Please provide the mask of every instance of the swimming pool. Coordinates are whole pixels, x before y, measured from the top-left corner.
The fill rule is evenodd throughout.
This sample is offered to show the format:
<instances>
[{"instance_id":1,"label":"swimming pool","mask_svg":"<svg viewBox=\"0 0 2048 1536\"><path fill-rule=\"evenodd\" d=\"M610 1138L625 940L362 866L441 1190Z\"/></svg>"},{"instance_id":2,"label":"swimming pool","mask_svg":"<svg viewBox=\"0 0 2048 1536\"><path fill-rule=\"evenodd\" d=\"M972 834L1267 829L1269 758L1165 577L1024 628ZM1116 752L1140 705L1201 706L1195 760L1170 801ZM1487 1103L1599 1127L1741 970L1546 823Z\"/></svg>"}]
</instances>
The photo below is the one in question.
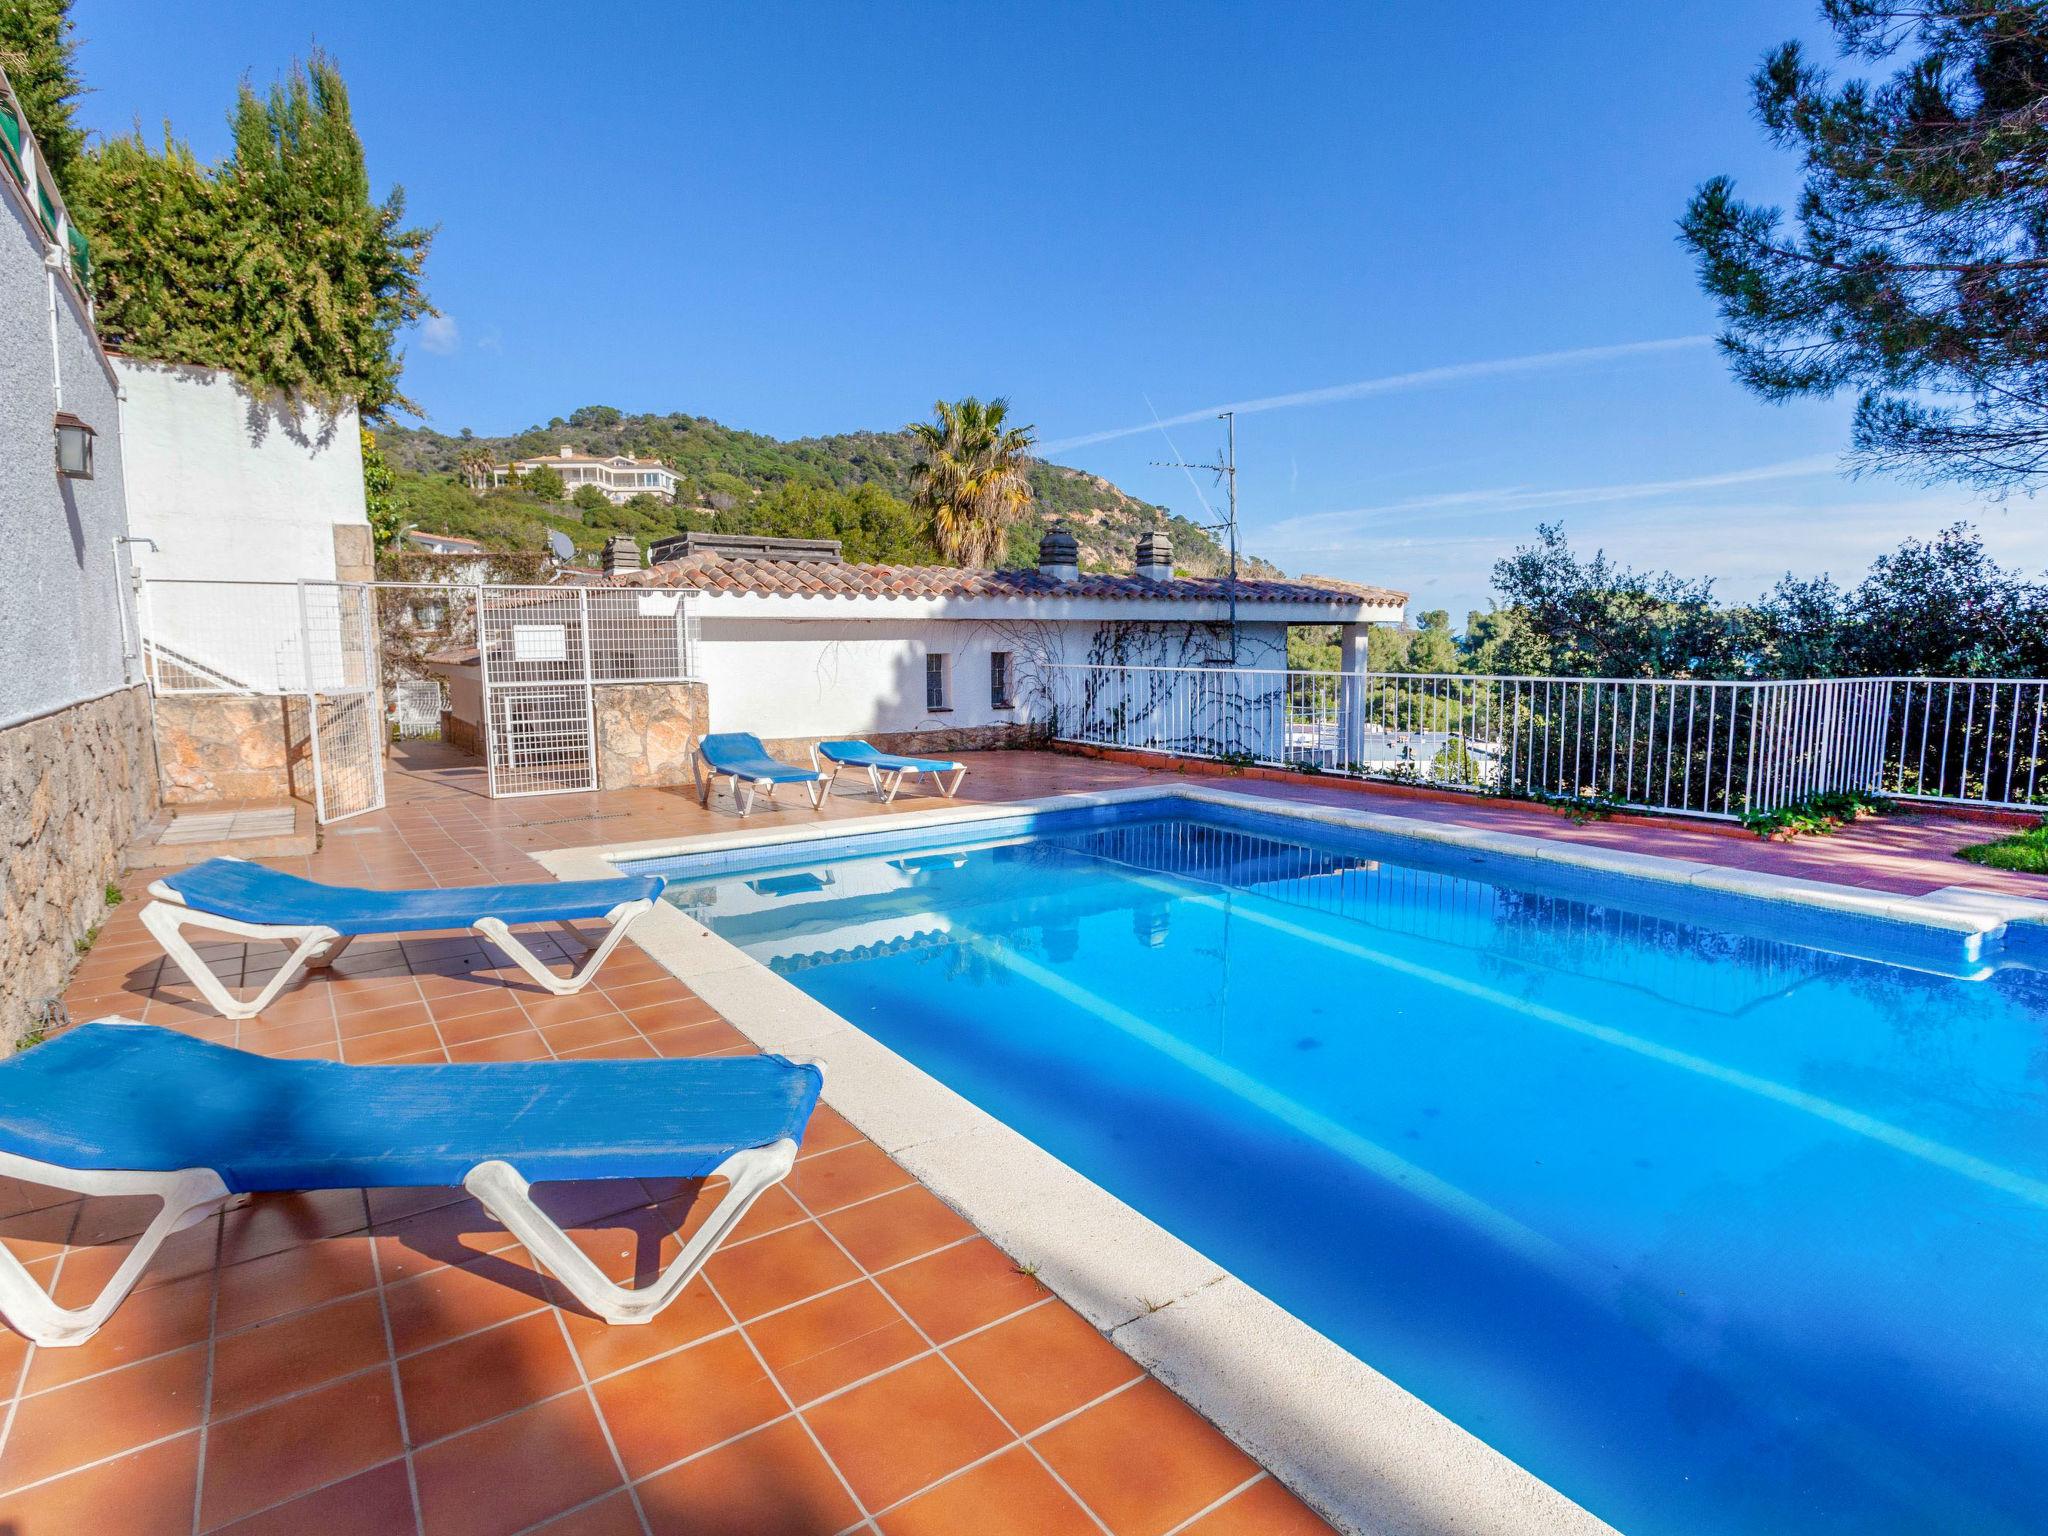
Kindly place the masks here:
<instances>
[{"instance_id":1,"label":"swimming pool","mask_svg":"<svg viewBox=\"0 0 2048 1536\"><path fill-rule=\"evenodd\" d=\"M1216 1260L1421 1398L1631 1536L1777 1532L2048 1531L2048 987L2047 956L1947 934L1360 834L1282 816L1177 801L853 838L837 849L739 851L632 866L669 872L683 910Z\"/></svg>"}]
</instances>

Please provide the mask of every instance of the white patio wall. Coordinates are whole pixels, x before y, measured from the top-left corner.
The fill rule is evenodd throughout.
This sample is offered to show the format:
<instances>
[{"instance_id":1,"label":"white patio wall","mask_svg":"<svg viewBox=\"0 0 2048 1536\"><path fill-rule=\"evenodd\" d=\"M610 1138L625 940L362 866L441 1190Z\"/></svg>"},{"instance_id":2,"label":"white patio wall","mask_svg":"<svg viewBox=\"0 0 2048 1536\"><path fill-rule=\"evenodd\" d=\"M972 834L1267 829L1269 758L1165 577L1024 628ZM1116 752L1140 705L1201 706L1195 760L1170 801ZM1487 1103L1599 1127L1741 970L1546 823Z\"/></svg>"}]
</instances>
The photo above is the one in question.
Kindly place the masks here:
<instances>
[{"instance_id":1,"label":"white patio wall","mask_svg":"<svg viewBox=\"0 0 2048 1536\"><path fill-rule=\"evenodd\" d=\"M708 686L712 729L777 738L965 729L1023 723L1038 717L1026 672L1034 657L1070 661L1088 660L1102 622L1096 619L1007 621L983 618L924 618L728 617L707 605L700 619L699 674ZM1241 627L1241 664L1250 667L1285 666L1285 625L1249 624ZM926 707L926 657L935 652L951 657L951 710L937 714ZM990 655L998 650L1012 653L1014 708L1000 709L992 704Z\"/></svg>"},{"instance_id":2,"label":"white patio wall","mask_svg":"<svg viewBox=\"0 0 2048 1536\"><path fill-rule=\"evenodd\" d=\"M273 581L336 580L336 525L366 525L358 417L351 405L330 421L314 410L253 396L224 371L115 358L125 397L123 418L130 488L129 515L133 533L156 540L159 550L137 549L137 564L151 578Z\"/></svg>"}]
</instances>

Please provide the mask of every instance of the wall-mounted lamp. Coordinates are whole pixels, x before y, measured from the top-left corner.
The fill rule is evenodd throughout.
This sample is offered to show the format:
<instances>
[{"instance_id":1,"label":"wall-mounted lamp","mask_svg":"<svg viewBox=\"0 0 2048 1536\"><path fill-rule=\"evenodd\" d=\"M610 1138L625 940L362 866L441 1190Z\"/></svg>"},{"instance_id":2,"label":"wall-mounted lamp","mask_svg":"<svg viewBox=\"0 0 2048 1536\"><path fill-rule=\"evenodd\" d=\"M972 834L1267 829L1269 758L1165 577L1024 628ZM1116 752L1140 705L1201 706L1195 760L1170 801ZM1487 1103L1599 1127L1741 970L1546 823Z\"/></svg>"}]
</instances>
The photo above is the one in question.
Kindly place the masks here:
<instances>
[{"instance_id":1,"label":"wall-mounted lamp","mask_svg":"<svg viewBox=\"0 0 2048 1536\"><path fill-rule=\"evenodd\" d=\"M80 418L68 412L58 412L54 418L57 472L66 479L93 479L93 445L96 431Z\"/></svg>"}]
</instances>

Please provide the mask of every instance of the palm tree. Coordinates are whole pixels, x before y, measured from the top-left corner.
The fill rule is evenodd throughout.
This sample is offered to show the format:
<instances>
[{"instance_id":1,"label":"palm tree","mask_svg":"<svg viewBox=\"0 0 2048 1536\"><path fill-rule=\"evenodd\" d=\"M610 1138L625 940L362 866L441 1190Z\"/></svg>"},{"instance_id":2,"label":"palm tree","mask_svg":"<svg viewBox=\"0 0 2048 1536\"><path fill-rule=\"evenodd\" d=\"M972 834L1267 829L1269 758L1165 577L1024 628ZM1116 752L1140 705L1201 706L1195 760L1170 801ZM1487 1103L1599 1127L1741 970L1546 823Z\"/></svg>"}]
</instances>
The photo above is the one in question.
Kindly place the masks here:
<instances>
[{"instance_id":1,"label":"palm tree","mask_svg":"<svg viewBox=\"0 0 2048 1536\"><path fill-rule=\"evenodd\" d=\"M495 465L492 455L480 448L462 450L456 461L457 470L464 482L472 491L480 493L491 487Z\"/></svg>"},{"instance_id":2,"label":"palm tree","mask_svg":"<svg viewBox=\"0 0 2048 1536\"><path fill-rule=\"evenodd\" d=\"M1008 427L1009 402L1001 397L985 403L971 396L954 403L935 402L935 421L910 424L922 454L913 471L913 504L931 515L934 540L946 561L959 566L994 566L1005 545L1008 527L1029 509L1033 497L1028 478L1029 451L1035 440L1033 427Z\"/></svg>"}]
</instances>

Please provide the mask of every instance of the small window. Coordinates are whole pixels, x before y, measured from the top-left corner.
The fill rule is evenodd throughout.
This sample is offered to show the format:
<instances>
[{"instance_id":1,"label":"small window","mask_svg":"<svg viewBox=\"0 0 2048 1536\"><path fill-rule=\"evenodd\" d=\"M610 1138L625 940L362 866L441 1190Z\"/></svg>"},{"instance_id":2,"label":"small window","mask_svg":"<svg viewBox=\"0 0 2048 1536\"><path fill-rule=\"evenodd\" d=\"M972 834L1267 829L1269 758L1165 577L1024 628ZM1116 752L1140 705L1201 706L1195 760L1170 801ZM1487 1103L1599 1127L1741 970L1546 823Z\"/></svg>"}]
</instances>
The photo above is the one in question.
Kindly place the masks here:
<instances>
[{"instance_id":1,"label":"small window","mask_svg":"<svg viewBox=\"0 0 2048 1536\"><path fill-rule=\"evenodd\" d=\"M926 660L926 699L928 711L945 711L950 709L950 656L943 653L928 653Z\"/></svg>"},{"instance_id":2,"label":"small window","mask_svg":"<svg viewBox=\"0 0 2048 1536\"><path fill-rule=\"evenodd\" d=\"M1011 653L999 651L991 653L990 662L991 706L998 709L1010 708L1013 704L1011 693Z\"/></svg>"}]
</instances>

